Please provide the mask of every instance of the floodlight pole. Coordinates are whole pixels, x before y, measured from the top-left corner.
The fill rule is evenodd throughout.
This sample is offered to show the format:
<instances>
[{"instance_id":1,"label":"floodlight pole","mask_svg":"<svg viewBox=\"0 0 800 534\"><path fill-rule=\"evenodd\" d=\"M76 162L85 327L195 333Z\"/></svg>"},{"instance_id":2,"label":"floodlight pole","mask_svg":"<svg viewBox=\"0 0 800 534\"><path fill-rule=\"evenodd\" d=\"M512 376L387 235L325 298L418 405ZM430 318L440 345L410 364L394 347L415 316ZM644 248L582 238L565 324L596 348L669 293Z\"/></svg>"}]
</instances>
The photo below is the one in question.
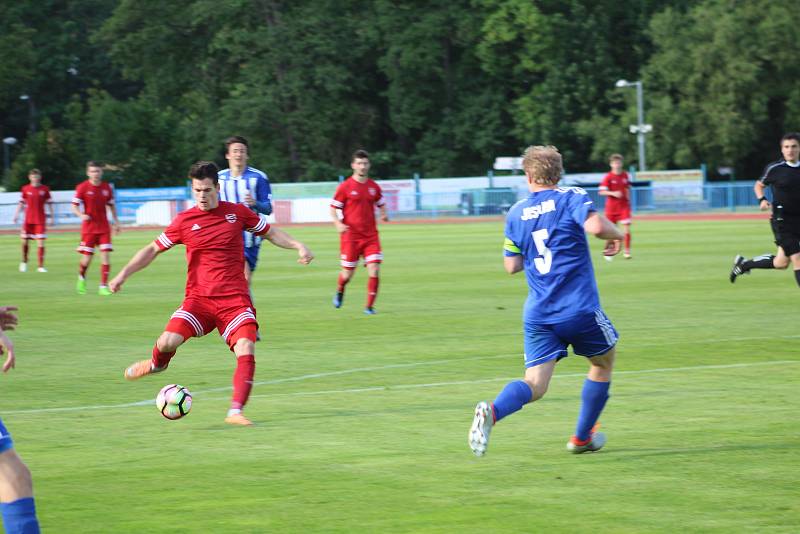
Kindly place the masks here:
<instances>
[{"instance_id":1,"label":"floodlight pole","mask_svg":"<svg viewBox=\"0 0 800 534\"><path fill-rule=\"evenodd\" d=\"M627 80L621 79L616 82L616 88L635 86L636 90L637 106L637 119L638 125L630 127L630 131L637 134L639 161L640 171L646 171L647 167L646 165L645 134L652 130L652 126L644 123L643 96L643 85L641 81L629 82Z\"/></svg>"}]
</instances>

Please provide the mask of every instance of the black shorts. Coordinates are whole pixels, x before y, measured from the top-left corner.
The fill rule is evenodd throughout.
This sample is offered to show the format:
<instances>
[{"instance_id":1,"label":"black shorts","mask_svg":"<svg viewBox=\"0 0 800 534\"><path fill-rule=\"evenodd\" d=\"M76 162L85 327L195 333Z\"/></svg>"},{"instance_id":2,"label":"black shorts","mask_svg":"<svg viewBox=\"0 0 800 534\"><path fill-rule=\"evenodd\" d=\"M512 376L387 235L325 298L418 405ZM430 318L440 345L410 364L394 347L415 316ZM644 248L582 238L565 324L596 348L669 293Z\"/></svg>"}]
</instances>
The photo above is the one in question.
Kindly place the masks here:
<instances>
[{"instance_id":1,"label":"black shorts","mask_svg":"<svg viewBox=\"0 0 800 534\"><path fill-rule=\"evenodd\" d=\"M775 239L775 244L781 247L787 256L791 256L800 252L800 220L792 219L777 220L773 217L770 221Z\"/></svg>"}]
</instances>

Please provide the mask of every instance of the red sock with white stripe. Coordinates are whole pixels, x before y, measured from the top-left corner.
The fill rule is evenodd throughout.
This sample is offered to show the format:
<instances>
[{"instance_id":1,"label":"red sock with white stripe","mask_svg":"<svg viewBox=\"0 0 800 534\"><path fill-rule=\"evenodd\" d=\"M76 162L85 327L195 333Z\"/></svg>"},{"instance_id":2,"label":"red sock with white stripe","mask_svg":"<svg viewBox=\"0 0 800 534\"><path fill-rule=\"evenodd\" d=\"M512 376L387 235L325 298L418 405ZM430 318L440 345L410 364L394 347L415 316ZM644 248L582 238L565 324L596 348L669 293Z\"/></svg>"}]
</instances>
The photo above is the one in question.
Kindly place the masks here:
<instances>
[{"instance_id":1,"label":"red sock with white stripe","mask_svg":"<svg viewBox=\"0 0 800 534\"><path fill-rule=\"evenodd\" d=\"M152 353L152 363L154 367L159 368L163 368L167 366L174 355L176 351L168 352L163 352L158 349L157 345L154 345Z\"/></svg>"},{"instance_id":2,"label":"red sock with white stripe","mask_svg":"<svg viewBox=\"0 0 800 534\"><path fill-rule=\"evenodd\" d=\"M102 264L101 267L101 285L103 286L107 286L110 270L110 265L108 264Z\"/></svg>"},{"instance_id":3,"label":"red sock with white stripe","mask_svg":"<svg viewBox=\"0 0 800 534\"><path fill-rule=\"evenodd\" d=\"M237 367L233 377L233 392L231 406L231 410L241 410L247 402L252 388L255 369L255 360L254 355L243 355L237 357Z\"/></svg>"},{"instance_id":4,"label":"red sock with white stripe","mask_svg":"<svg viewBox=\"0 0 800 534\"><path fill-rule=\"evenodd\" d=\"M372 308L376 299L378 293L379 281L379 277L368 277L368 286L367 299L366 308Z\"/></svg>"}]
</instances>

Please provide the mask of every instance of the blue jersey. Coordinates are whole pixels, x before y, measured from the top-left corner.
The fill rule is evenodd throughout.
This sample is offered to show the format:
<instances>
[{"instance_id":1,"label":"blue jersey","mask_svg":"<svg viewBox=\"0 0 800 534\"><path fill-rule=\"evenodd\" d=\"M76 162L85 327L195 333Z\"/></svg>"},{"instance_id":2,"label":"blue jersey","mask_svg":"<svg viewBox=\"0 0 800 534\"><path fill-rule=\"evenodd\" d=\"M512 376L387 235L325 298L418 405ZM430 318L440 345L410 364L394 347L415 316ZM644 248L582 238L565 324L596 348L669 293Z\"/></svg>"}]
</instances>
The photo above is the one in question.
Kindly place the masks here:
<instances>
[{"instance_id":1,"label":"blue jersey","mask_svg":"<svg viewBox=\"0 0 800 534\"><path fill-rule=\"evenodd\" d=\"M240 176L232 177L230 169L221 170L218 174L220 189L220 200L235 203L243 203L247 193L256 200L256 205L250 209L269 216L272 212L272 196L271 187L266 173L248 166ZM261 239L244 231L245 247L260 246Z\"/></svg>"},{"instance_id":2,"label":"blue jersey","mask_svg":"<svg viewBox=\"0 0 800 534\"><path fill-rule=\"evenodd\" d=\"M580 314L593 313L600 308L599 298L587 240L583 225L589 213L597 211L590 197L581 188L557 188L533 193L513 206L507 215L504 250L505 256L522 255L529 293L524 310L525 323L555 324Z\"/></svg>"}]
</instances>

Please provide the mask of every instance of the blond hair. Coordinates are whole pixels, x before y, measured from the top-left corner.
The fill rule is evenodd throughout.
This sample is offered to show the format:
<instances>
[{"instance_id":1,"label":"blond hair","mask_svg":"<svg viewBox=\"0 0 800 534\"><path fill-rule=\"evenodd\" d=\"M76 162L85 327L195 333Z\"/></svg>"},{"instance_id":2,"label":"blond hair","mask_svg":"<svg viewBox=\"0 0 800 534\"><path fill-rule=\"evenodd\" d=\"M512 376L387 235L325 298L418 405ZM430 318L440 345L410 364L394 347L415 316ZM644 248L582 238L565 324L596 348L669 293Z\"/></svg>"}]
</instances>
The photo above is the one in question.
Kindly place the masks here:
<instances>
[{"instance_id":1,"label":"blond hair","mask_svg":"<svg viewBox=\"0 0 800 534\"><path fill-rule=\"evenodd\" d=\"M557 148L553 146L550 145L546 146L529 146L523 154L522 167L534 183L541 185L556 185L561 178L563 171L562 157Z\"/></svg>"},{"instance_id":2,"label":"blond hair","mask_svg":"<svg viewBox=\"0 0 800 534\"><path fill-rule=\"evenodd\" d=\"M609 162L618 161L623 161L623 159L624 159L622 155L617 153L616 153L609 155Z\"/></svg>"}]
</instances>

